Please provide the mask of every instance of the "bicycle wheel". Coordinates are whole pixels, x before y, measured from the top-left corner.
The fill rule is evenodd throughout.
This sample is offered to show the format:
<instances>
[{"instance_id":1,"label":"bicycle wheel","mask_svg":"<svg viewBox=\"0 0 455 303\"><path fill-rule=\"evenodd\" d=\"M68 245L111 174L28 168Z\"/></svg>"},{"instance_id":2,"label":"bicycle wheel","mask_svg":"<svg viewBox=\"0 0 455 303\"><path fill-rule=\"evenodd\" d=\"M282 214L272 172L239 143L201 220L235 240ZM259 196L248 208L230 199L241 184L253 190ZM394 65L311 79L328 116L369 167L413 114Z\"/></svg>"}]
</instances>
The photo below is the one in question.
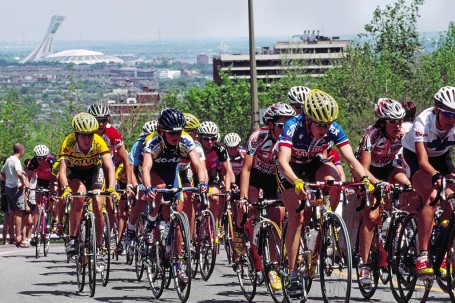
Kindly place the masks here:
<instances>
[{"instance_id":1,"label":"bicycle wheel","mask_svg":"<svg viewBox=\"0 0 455 303\"><path fill-rule=\"evenodd\" d=\"M233 223L230 221L232 217L231 216L231 212L227 213L223 216L224 236L223 242L225 250L227 257L228 264L233 264L234 262L234 250L232 244L232 239L231 228Z\"/></svg>"},{"instance_id":2,"label":"bicycle wheel","mask_svg":"<svg viewBox=\"0 0 455 303\"><path fill-rule=\"evenodd\" d=\"M187 301L189 297L191 286L191 257L188 221L184 213L177 213L172 220L168 237L171 236L166 240L170 240L170 243L165 244L170 244L171 248L170 252L171 258L171 269L174 280L174 285L179 298L182 303ZM181 239L180 244L180 252L176 245L177 239Z\"/></svg>"},{"instance_id":3,"label":"bicycle wheel","mask_svg":"<svg viewBox=\"0 0 455 303\"><path fill-rule=\"evenodd\" d=\"M43 246L44 250L43 251L44 256L47 257L50 245L50 241L51 227L50 225L48 229L48 224L51 224L52 222L52 216L51 214L49 218L47 218L47 214L44 210L44 231L42 237Z\"/></svg>"},{"instance_id":4,"label":"bicycle wheel","mask_svg":"<svg viewBox=\"0 0 455 303\"><path fill-rule=\"evenodd\" d=\"M164 248L157 240L154 244L147 248L144 243L140 246L147 249L147 257L143 259L143 263L145 268L147 277L149 284L150 289L152 293L155 298L159 298L162 294L165 287L166 278L164 264L164 259L165 255Z\"/></svg>"},{"instance_id":5,"label":"bicycle wheel","mask_svg":"<svg viewBox=\"0 0 455 303\"><path fill-rule=\"evenodd\" d=\"M447 292L448 292L452 302L454 302L455 300L454 290L455 286L454 282L455 280L455 274L453 266L454 266L455 262L455 228L453 227L452 227L446 252L446 275L441 277L442 280L444 280L446 285L452 287L447 287Z\"/></svg>"},{"instance_id":6,"label":"bicycle wheel","mask_svg":"<svg viewBox=\"0 0 455 303\"><path fill-rule=\"evenodd\" d=\"M35 239L36 243L35 252L35 257L38 258L39 258L41 252L41 248L43 243L43 234L44 210L40 209L39 211L37 224L36 227Z\"/></svg>"},{"instance_id":7,"label":"bicycle wheel","mask_svg":"<svg viewBox=\"0 0 455 303\"><path fill-rule=\"evenodd\" d=\"M141 281L144 271L145 267L144 262L144 258L147 252L147 248L146 244L144 240L144 235L145 219L142 215L137 222L136 227L136 234L137 240L135 241L135 245L133 250L127 249L127 259L132 261L134 258L136 276L138 281ZM128 254L130 254L130 257L128 257Z\"/></svg>"},{"instance_id":8,"label":"bicycle wheel","mask_svg":"<svg viewBox=\"0 0 455 303\"><path fill-rule=\"evenodd\" d=\"M265 283L268 290L274 302L279 303L283 302L284 296L283 289L273 289L271 285L268 274L271 271L279 272L278 263L279 258L280 260L281 231L275 223L271 221L267 221L261 232L259 236L259 252L262 257L264 272Z\"/></svg>"},{"instance_id":9,"label":"bicycle wheel","mask_svg":"<svg viewBox=\"0 0 455 303\"><path fill-rule=\"evenodd\" d=\"M415 268L415 264L419 251L418 244L417 221L418 217L417 213L412 213L406 217L402 225L398 239L397 257L396 262L397 269L396 273L397 275L398 287L402 301L407 302L425 302L427 299L433 283L433 277L429 277L428 279L419 279L418 275Z\"/></svg>"},{"instance_id":10,"label":"bicycle wheel","mask_svg":"<svg viewBox=\"0 0 455 303\"><path fill-rule=\"evenodd\" d=\"M386 245L387 234L384 234L382 230L383 226L382 224L381 229L377 230L378 234L378 247L377 245L378 253L378 274L381 281L385 286L389 282L390 278L390 273L388 267L388 254L387 250ZM381 210L381 221L383 225L386 220L391 220L389 213L385 210Z\"/></svg>"},{"instance_id":11,"label":"bicycle wheel","mask_svg":"<svg viewBox=\"0 0 455 303\"><path fill-rule=\"evenodd\" d=\"M360 251L360 240L361 228L363 224L363 220L361 220L358 227L355 247L356 265L356 274L358 286L360 291L362 295L365 299L369 299L373 296L377 289L379 280L379 263L378 238L377 230L376 225L373 232L373 237L370 248L369 253L367 260L361 260ZM363 264L368 264L371 269L371 274L373 279L372 284L368 285L364 285L360 280L360 269Z\"/></svg>"},{"instance_id":12,"label":"bicycle wheel","mask_svg":"<svg viewBox=\"0 0 455 303\"><path fill-rule=\"evenodd\" d=\"M200 264L200 258L201 246L200 242L202 241L201 236L201 222L202 216L196 218L195 225L195 231L194 240L191 241L191 268L192 278L195 278L198 272L198 271Z\"/></svg>"},{"instance_id":13,"label":"bicycle wheel","mask_svg":"<svg viewBox=\"0 0 455 303\"><path fill-rule=\"evenodd\" d=\"M104 267L104 269L101 273L102 284L105 288L109 280L110 267L111 255L111 241L110 226L107 213L104 213L105 223L103 230L102 241L97 257L97 264Z\"/></svg>"},{"instance_id":14,"label":"bicycle wheel","mask_svg":"<svg viewBox=\"0 0 455 303\"><path fill-rule=\"evenodd\" d=\"M96 231L94 215L93 213L87 214L88 220L87 219L86 238L86 245L88 261L88 275L89 279L90 297L93 297L95 293L96 283L96 274L97 258Z\"/></svg>"},{"instance_id":15,"label":"bicycle wheel","mask_svg":"<svg viewBox=\"0 0 455 303\"><path fill-rule=\"evenodd\" d=\"M86 222L84 219L81 223L78 238L78 254L75 256L76 260L76 271L78 290L80 292L82 292L84 288L85 283L85 279L87 264L87 259L85 243L86 231Z\"/></svg>"},{"instance_id":16,"label":"bicycle wheel","mask_svg":"<svg viewBox=\"0 0 455 303\"><path fill-rule=\"evenodd\" d=\"M301 295L290 295L286 286L290 284L291 271L285 246L286 233L288 232L288 223L286 219L283 227L280 244L280 261L278 265L279 273L282 285L283 299L281 302L295 303L306 302L307 298L307 294L312 284L312 278L308 276L310 265L311 255L307 254L311 252L306 247L304 238L301 236L299 242L299 247L297 253L297 272L301 275L298 277L302 286ZM278 293L273 299L279 299ZM305 234L303 231L301 235Z\"/></svg>"},{"instance_id":17,"label":"bicycle wheel","mask_svg":"<svg viewBox=\"0 0 455 303\"><path fill-rule=\"evenodd\" d=\"M199 243L198 241L199 249L199 258L201 275L204 281L208 280L213 272L215 265L216 260L215 239L215 220L213 215L210 210L204 210L202 215L201 222L200 230L197 231L201 236Z\"/></svg>"},{"instance_id":18,"label":"bicycle wheel","mask_svg":"<svg viewBox=\"0 0 455 303\"><path fill-rule=\"evenodd\" d=\"M319 265L319 270L322 294L325 302L349 302L351 290L351 279L352 259L350 241L347 229L343 220L338 214L329 212L325 216L322 228L322 232L321 243L319 251L320 260Z\"/></svg>"},{"instance_id":19,"label":"bicycle wheel","mask_svg":"<svg viewBox=\"0 0 455 303\"><path fill-rule=\"evenodd\" d=\"M397 256L398 240L400 231L404 220L407 215L406 213L401 213L392 217L387 234L386 244L385 245L388 252L388 264L389 272L390 276L389 281L391 291L396 301L400 303L402 302L402 300L398 287L397 273L399 269L398 270L397 263Z\"/></svg>"}]
</instances>

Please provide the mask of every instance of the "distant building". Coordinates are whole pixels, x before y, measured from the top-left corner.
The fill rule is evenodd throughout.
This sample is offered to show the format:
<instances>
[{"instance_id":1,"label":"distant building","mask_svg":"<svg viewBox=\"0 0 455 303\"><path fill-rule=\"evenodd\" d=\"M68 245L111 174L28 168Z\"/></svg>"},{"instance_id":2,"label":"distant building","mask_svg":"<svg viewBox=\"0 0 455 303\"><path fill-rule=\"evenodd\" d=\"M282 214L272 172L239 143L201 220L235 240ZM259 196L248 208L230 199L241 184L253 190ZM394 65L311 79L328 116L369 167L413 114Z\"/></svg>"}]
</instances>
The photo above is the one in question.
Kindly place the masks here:
<instances>
[{"instance_id":1,"label":"distant building","mask_svg":"<svg viewBox=\"0 0 455 303\"><path fill-rule=\"evenodd\" d=\"M52 62L71 64L87 64L112 63L123 63L124 61L118 57L102 54L104 53L87 50L79 49L69 50L53 54L39 60L39 61Z\"/></svg>"},{"instance_id":2,"label":"distant building","mask_svg":"<svg viewBox=\"0 0 455 303\"><path fill-rule=\"evenodd\" d=\"M209 63L209 56L206 54L201 54L197 55L197 64L200 65L208 65Z\"/></svg>"},{"instance_id":3,"label":"distant building","mask_svg":"<svg viewBox=\"0 0 455 303\"><path fill-rule=\"evenodd\" d=\"M146 114L156 109L160 99L159 93L148 87L143 87L143 92L138 92L134 98L130 97L126 97L121 99L120 103L109 102L109 106L111 114L114 117L136 115L141 115Z\"/></svg>"},{"instance_id":4,"label":"distant building","mask_svg":"<svg viewBox=\"0 0 455 303\"><path fill-rule=\"evenodd\" d=\"M179 70L163 70L159 72L159 78L162 79L176 79L181 77L181 71Z\"/></svg>"},{"instance_id":5,"label":"distant building","mask_svg":"<svg viewBox=\"0 0 455 303\"><path fill-rule=\"evenodd\" d=\"M267 81L270 81L284 77L287 71L302 69L302 73L316 77L324 75L329 68L332 68L334 63L343 58L350 42L349 40L341 40L337 37L330 38L317 35L306 34L298 36L299 40L294 40L282 42L276 42L272 51L268 48L263 48L256 55L256 60L257 78ZM249 54L223 54L213 57L213 77L215 82L221 82L220 71L229 72L230 78L239 78L250 79L250 58Z\"/></svg>"}]
</instances>

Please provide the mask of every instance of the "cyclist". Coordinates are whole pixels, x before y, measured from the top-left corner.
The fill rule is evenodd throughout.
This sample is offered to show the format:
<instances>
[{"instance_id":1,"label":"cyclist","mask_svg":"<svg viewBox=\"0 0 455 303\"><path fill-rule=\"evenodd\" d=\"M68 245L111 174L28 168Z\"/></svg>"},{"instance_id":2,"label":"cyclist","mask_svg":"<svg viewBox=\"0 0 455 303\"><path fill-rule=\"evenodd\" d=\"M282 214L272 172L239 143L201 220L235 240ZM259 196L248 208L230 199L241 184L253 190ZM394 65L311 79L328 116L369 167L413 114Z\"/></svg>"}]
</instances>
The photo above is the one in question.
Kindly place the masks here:
<instances>
[{"instance_id":1,"label":"cyclist","mask_svg":"<svg viewBox=\"0 0 455 303\"><path fill-rule=\"evenodd\" d=\"M226 147L219 141L219 128L213 121L203 121L200 125L197 131L201 141L200 141L206 158L205 162L209 180L210 192L213 194L217 194L223 191L224 193L230 194L231 185L232 169L230 164L229 157ZM217 226L221 221L225 205L225 197L221 198L217 196L210 195L210 207L215 219Z\"/></svg>"},{"instance_id":2,"label":"cyclist","mask_svg":"<svg viewBox=\"0 0 455 303\"><path fill-rule=\"evenodd\" d=\"M390 189L390 184L410 185L410 181L406 176L405 171L400 167L395 167L394 160L401 148L402 130L402 124L405 114L405 110L399 102L388 98L380 98L375 106L375 114L378 119L366 132L362 138L359 148L360 154L360 161L365 169L366 174L373 184L383 186L385 190ZM367 262L375 226L380 214L380 207L372 211L372 207L376 202L376 198L372 197L370 206L365 205L362 214L362 223L359 233L360 235L359 250L362 263L360 267L360 282L366 286L372 284L371 267Z\"/></svg>"},{"instance_id":3,"label":"cyclist","mask_svg":"<svg viewBox=\"0 0 455 303\"><path fill-rule=\"evenodd\" d=\"M274 148L283 130L284 125L289 118L293 117L297 114L290 105L278 102L268 107L264 113L262 119L266 126L258 129L253 132L249 138L247 152L241 174L240 196L240 200L238 204L238 212L236 224L236 230L234 233L235 249L237 253L244 254L246 249L243 239L243 226L245 223L242 214L246 212L243 205L245 200L254 201L258 201L260 189L262 190L264 199L277 199L278 188L276 180L276 154ZM284 216L284 209L281 207L268 208L269 218L281 227ZM267 274L271 285L274 290L280 290L282 287L280 279L275 270L270 270ZM253 252L255 255L255 267L258 271L261 258L257 254L257 247L253 246ZM277 257L276 252L271 250L273 260ZM247 214L251 217L255 212L254 208ZM249 238L252 239L252 233Z\"/></svg>"},{"instance_id":4,"label":"cyclist","mask_svg":"<svg viewBox=\"0 0 455 303\"><path fill-rule=\"evenodd\" d=\"M304 184L303 175L309 181L323 181L331 179L340 180L340 177L333 163L327 157L327 150L331 141L335 144L357 178L368 182L365 170L355 157L350 144L342 128L335 121L338 117L338 106L333 97L326 93L317 89L313 89L308 94L304 104L304 115L293 117L286 122L278 144L278 165L277 178L279 187L281 191L281 196L288 214L289 233L286 233L285 243L288 255L289 265L291 271L290 282L287 286L289 294L293 296L302 294L302 287L298 278L296 259L303 218L302 212L298 213L296 211L299 207L302 200L306 199L307 195ZM334 188L330 193L330 204L335 211L339 201L340 191Z\"/></svg>"},{"instance_id":5,"label":"cyclist","mask_svg":"<svg viewBox=\"0 0 455 303\"><path fill-rule=\"evenodd\" d=\"M306 98L306 97L310 91L311 90L307 87L303 86L294 86L289 89L288 94L288 98L290 102L290 104L293 108L295 111L297 115L302 114L303 114L303 105Z\"/></svg>"},{"instance_id":6,"label":"cyclist","mask_svg":"<svg viewBox=\"0 0 455 303\"><path fill-rule=\"evenodd\" d=\"M180 182L177 165L184 159L190 159L192 165L197 173L199 182L198 186L201 193L206 191L207 187L204 170L195 148L194 140L187 134L182 132L186 122L184 115L176 109L172 108L164 108L161 112L158 122L158 131L153 133L147 137L144 149L144 156L142 168L142 178L145 189L145 197L150 203L155 200L155 207L149 215L150 223L149 228L153 228L156 218L161 211L166 220L169 216L169 209L160 207L162 194L158 194L152 189L157 188L164 188L169 185L178 187ZM185 283L189 280L184 271L177 272L178 278L181 283ZM176 247L179 252L181 248L181 242L177 240ZM183 206L180 202L178 206L178 211L181 212ZM176 264L177 268L179 268L179 263Z\"/></svg>"},{"instance_id":7,"label":"cyclist","mask_svg":"<svg viewBox=\"0 0 455 303\"><path fill-rule=\"evenodd\" d=\"M420 277L432 277L434 273L428 254L428 244L431 236L436 206L430 206L430 202L434 200L441 188L441 182L444 177L454 178L455 170L450 155L450 149L455 143L455 86L446 86L439 89L434 96L434 107L425 109L415 120L412 128L404 137L402 141L403 147L403 160L402 165L411 181L413 188L421 199L422 204L418 211L419 215L418 224L419 256L416 263L416 269ZM453 199L453 184L448 184L446 192L448 199ZM445 219L449 219L450 210L444 212ZM444 269L444 264L440 266Z\"/></svg>"},{"instance_id":8,"label":"cyclist","mask_svg":"<svg viewBox=\"0 0 455 303\"><path fill-rule=\"evenodd\" d=\"M60 151L60 163L58 176L61 186L63 200L72 193L87 192L86 190L101 191L104 186L104 178L103 167L107 173L108 181L108 186L107 190L114 195L118 195L115 191L115 169L110 154L109 149L103 139L96 132L98 129L98 123L95 117L87 113L82 112L76 115L72 121L72 127L74 131L64 139ZM70 220L70 239L66 249L67 254L76 254L78 250L77 245L77 233L79 229L82 215L83 198L74 198L69 216ZM104 217L102 214L102 210L104 198L96 198L97 203L94 203L93 207L97 236L97 245L101 244L102 233L104 226Z\"/></svg>"},{"instance_id":9,"label":"cyclist","mask_svg":"<svg viewBox=\"0 0 455 303\"><path fill-rule=\"evenodd\" d=\"M148 121L143 125L142 130L137 141L133 145L131 150L129 154L129 162L132 167L130 170L132 183L134 188L138 191L138 184L143 184L141 176L143 157L143 151L146 141L146 137L154 132L158 130L158 121L152 120L153 121ZM131 245L135 238L135 226L140 215L144 208L145 199L144 195L144 191L139 191L138 194L138 198L131 210L130 216L130 220L128 223L126 237L126 244Z\"/></svg>"},{"instance_id":10,"label":"cyclist","mask_svg":"<svg viewBox=\"0 0 455 303\"><path fill-rule=\"evenodd\" d=\"M240 188L240 176L244 163L246 153L246 149L240 146L241 140L240 136L236 133L228 133L224 138L223 142L227 149L229 155L232 168L232 173L233 171L234 176L230 177L233 182L230 183L234 186L234 185Z\"/></svg>"}]
</instances>

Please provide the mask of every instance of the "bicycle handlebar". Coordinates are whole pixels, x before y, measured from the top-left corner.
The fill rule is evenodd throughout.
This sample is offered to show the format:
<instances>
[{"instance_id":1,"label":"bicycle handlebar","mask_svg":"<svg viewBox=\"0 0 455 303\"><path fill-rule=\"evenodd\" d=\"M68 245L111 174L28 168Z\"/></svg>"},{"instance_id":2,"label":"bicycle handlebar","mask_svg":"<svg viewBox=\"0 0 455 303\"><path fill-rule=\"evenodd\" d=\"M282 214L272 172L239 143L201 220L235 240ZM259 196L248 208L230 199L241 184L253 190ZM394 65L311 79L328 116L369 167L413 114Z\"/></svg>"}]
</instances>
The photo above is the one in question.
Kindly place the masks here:
<instances>
[{"instance_id":1,"label":"bicycle handlebar","mask_svg":"<svg viewBox=\"0 0 455 303\"><path fill-rule=\"evenodd\" d=\"M442 177L441 182L441 187L436 198L428 205L433 206L435 206L440 200L445 201L447 197L446 198L445 192L447 183L451 183L451 184L455 183L455 179L448 179L444 177Z\"/></svg>"}]
</instances>

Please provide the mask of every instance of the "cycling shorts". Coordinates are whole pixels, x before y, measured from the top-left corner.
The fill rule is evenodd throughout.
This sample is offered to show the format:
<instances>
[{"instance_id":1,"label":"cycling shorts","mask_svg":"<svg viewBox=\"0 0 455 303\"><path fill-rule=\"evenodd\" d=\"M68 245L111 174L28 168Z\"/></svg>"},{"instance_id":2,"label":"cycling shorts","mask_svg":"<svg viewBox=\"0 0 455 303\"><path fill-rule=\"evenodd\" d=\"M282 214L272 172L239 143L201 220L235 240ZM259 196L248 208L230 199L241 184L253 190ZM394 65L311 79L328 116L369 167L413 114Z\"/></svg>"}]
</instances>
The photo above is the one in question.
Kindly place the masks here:
<instances>
[{"instance_id":1,"label":"cycling shorts","mask_svg":"<svg viewBox=\"0 0 455 303\"><path fill-rule=\"evenodd\" d=\"M392 171L397 168L392 163L389 164L383 167L380 167L370 166L369 170L374 177L379 180L387 181Z\"/></svg>"},{"instance_id":2,"label":"cycling shorts","mask_svg":"<svg viewBox=\"0 0 455 303\"><path fill-rule=\"evenodd\" d=\"M102 166L95 166L92 168L87 170L87 169L68 168L67 175L68 180L79 180L83 184L84 184L87 190L101 190L104 186L104 172Z\"/></svg>"},{"instance_id":3,"label":"cycling shorts","mask_svg":"<svg viewBox=\"0 0 455 303\"><path fill-rule=\"evenodd\" d=\"M429 157L428 159L430 164L438 171L444 175L451 173L455 173L455 168L452 161L450 154L450 150L444 154L440 156L434 157ZM411 180L411 179L415 173L419 168L418 160L416 153L415 153L405 148L403 150L403 157L402 166L406 173L407 177Z\"/></svg>"},{"instance_id":4,"label":"cycling shorts","mask_svg":"<svg viewBox=\"0 0 455 303\"><path fill-rule=\"evenodd\" d=\"M277 197L278 184L277 184L275 175L272 175L266 174L262 172L257 169L253 168L251 171L250 178L250 186L252 186L259 190L260 189L264 190L263 191L263 197L266 199L276 199Z\"/></svg>"},{"instance_id":5,"label":"cycling shorts","mask_svg":"<svg viewBox=\"0 0 455 303\"><path fill-rule=\"evenodd\" d=\"M315 156L311 161L304 164L289 163L294 173L300 178L306 181L310 182L314 182L316 177L316 173L319 168L326 163L331 161L321 156ZM283 174L279 169L277 164L277 172L276 177L279 189L282 192L287 189L295 187L294 185L287 181Z\"/></svg>"}]
</instances>

